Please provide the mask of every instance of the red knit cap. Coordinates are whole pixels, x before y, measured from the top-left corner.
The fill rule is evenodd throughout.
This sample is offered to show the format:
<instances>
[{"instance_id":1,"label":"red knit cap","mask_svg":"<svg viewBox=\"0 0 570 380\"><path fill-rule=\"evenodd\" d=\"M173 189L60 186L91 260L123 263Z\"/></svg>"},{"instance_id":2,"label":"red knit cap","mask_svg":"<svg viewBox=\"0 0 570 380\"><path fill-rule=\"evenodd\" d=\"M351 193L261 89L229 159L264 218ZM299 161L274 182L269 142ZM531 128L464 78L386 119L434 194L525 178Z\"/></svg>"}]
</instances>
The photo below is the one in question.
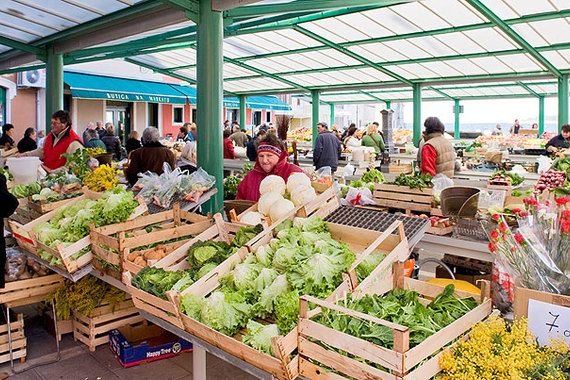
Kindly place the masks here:
<instances>
[{"instance_id":1,"label":"red knit cap","mask_svg":"<svg viewBox=\"0 0 570 380\"><path fill-rule=\"evenodd\" d=\"M267 152L272 153L279 157L282 155L283 151L281 148L273 145L267 144L260 144L257 149L258 154L262 152Z\"/></svg>"}]
</instances>

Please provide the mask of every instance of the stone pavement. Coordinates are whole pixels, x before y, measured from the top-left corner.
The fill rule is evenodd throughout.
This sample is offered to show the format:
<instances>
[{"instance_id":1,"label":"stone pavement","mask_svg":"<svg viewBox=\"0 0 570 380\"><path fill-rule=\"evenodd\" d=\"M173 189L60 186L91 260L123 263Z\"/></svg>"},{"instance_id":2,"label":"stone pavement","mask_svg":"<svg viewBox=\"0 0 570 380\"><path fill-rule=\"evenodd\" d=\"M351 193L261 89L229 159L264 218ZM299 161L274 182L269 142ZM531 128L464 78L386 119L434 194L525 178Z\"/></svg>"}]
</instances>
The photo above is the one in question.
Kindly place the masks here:
<instances>
[{"instance_id":1,"label":"stone pavement","mask_svg":"<svg viewBox=\"0 0 570 380\"><path fill-rule=\"evenodd\" d=\"M127 369L123 368L115 358L107 345L99 346L95 352L90 352L86 346L73 340L72 334L66 334L61 343L62 356L60 361L36 367L9 377L10 380L54 380L58 379L73 380L117 380L122 379L151 380L171 380L192 379L192 353L183 353L175 357L150 363L146 363ZM28 356L26 362L22 364L17 361L16 371L27 368L41 362L45 362L55 358L55 339L36 323L26 321L26 335L28 339ZM207 380L253 380L253 377L235 367L212 355L207 356ZM9 363L0 364L0 372L10 372Z\"/></svg>"}]
</instances>

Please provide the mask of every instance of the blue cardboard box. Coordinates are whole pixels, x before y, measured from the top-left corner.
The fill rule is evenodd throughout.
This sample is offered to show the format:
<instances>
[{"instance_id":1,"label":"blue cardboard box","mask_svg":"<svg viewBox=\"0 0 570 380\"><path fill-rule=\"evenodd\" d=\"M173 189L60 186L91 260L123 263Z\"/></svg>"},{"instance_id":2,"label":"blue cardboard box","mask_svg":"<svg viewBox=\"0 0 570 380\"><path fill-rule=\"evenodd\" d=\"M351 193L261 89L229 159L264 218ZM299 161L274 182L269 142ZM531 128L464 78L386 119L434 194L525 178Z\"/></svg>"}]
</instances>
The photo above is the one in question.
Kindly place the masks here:
<instances>
[{"instance_id":1,"label":"blue cardboard box","mask_svg":"<svg viewBox=\"0 0 570 380\"><path fill-rule=\"evenodd\" d=\"M122 366L126 368L140 364L174 356L182 352L187 352L192 351L192 344L189 342L155 325L143 325L135 327L127 326L109 331L109 347Z\"/></svg>"}]
</instances>

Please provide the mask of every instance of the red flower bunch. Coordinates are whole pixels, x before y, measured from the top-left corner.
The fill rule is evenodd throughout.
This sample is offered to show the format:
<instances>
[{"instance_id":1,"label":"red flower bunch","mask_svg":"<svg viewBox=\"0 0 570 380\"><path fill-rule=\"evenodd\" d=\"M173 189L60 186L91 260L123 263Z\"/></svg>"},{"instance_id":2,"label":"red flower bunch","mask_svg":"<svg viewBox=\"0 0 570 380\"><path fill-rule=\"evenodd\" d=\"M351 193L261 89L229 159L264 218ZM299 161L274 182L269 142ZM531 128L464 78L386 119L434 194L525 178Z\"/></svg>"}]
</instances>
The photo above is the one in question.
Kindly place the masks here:
<instances>
[{"instance_id":1,"label":"red flower bunch","mask_svg":"<svg viewBox=\"0 0 570 380\"><path fill-rule=\"evenodd\" d=\"M519 234L521 233L516 233L514 236L515 239L518 244L522 244L524 243L524 239L523 235Z\"/></svg>"},{"instance_id":2,"label":"red flower bunch","mask_svg":"<svg viewBox=\"0 0 570 380\"><path fill-rule=\"evenodd\" d=\"M532 198L528 197L530 198L524 198L523 201L524 204L529 206L538 205L538 201L536 199Z\"/></svg>"},{"instance_id":3,"label":"red flower bunch","mask_svg":"<svg viewBox=\"0 0 570 380\"><path fill-rule=\"evenodd\" d=\"M499 235L499 232L496 230L492 230L490 234L491 238L495 240L498 239Z\"/></svg>"},{"instance_id":4,"label":"red flower bunch","mask_svg":"<svg viewBox=\"0 0 570 380\"><path fill-rule=\"evenodd\" d=\"M557 198L556 201L557 205L562 206L566 205L566 203L570 202L570 197L564 197L562 198Z\"/></svg>"}]
</instances>

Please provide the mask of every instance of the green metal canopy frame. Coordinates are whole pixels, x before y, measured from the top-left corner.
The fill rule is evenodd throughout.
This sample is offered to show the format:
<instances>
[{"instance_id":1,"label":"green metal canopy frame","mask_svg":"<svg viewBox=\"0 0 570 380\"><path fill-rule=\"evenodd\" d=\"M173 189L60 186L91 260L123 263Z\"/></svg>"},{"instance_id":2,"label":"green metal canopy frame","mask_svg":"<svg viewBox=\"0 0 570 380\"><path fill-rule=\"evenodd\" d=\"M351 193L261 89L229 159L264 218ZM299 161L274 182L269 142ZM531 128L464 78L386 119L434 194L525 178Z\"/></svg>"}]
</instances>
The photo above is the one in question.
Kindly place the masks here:
<instances>
[{"instance_id":1,"label":"green metal canopy frame","mask_svg":"<svg viewBox=\"0 0 570 380\"><path fill-rule=\"evenodd\" d=\"M0 74L47 67L50 101L46 108L48 112L60 106L64 94L59 82L65 65L119 58L206 89L216 100L199 95L198 105L209 118L200 121L215 128L219 111L218 93L239 96L241 110L245 107L246 96L262 94L305 94L313 99L313 118L317 119L319 103L329 104L334 115L334 104L383 102L412 101L414 105L414 141L419 139L421 124L421 101L453 101L456 116L454 132L459 133L459 109L461 100L477 99L533 97L538 99L540 128L544 127L544 101L546 97L558 96L560 126L568 121L568 76L570 72L570 5L542 0L506 4L504 0L448 0L442 1L390 0L293 0L271 4L248 0L108 0L106 10L99 5L86 6L76 2L61 9L47 9L38 3L30 7L15 1L12 10L0 12L11 18L13 27L0 31ZM210 131L198 136L218 150L217 134ZM219 174L220 162L208 159L199 151L199 156L215 174ZM187 61L177 59L181 54L198 57ZM214 45L205 49L204 41Z\"/></svg>"}]
</instances>

